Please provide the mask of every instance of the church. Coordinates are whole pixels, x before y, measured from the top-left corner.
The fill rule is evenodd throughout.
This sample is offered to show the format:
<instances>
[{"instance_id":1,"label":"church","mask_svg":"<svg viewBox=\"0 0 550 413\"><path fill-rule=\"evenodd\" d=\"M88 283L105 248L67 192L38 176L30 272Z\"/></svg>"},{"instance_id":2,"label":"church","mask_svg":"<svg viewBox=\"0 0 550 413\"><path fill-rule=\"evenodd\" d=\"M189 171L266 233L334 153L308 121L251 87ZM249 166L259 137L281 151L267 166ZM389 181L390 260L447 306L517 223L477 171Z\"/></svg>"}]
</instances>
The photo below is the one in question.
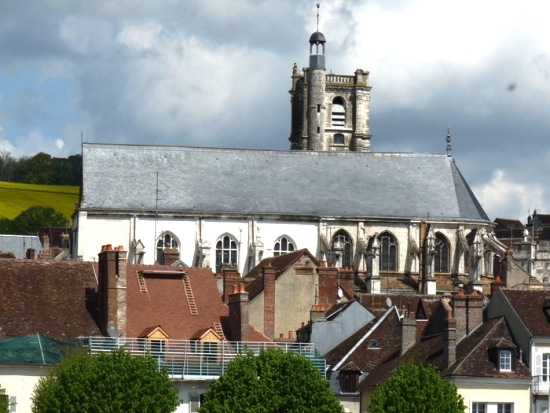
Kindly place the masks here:
<instances>
[{"instance_id":1,"label":"church","mask_svg":"<svg viewBox=\"0 0 550 413\"><path fill-rule=\"evenodd\" d=\"M494 224L490 221L450 155L450 134L447 135L448 150L445 154L383 153L371 151L369 112L371 90L368 71L357 69L353 75L326 74L325 55L326 38L318 30L310 36L309 66L300 71L295 63L292 72L290 150L256 150L197 147L82 143L83 177L80 199L73 216L73 258L88 261L95 260L103 244L123 245L128 254L128 264L162 264L176 256L178 264L212 269L219 274L225 269L236 270L244 276L263 259L306 248L319 260L354 273L357 279L364 280L370 293L380 292L380 276L385 275L409 276L418 278L420 292L435 294L437 276L465 276L475 285L483 275L491 275L493 255L504 253L492 235Z\"/></svg>"}]
</instances>

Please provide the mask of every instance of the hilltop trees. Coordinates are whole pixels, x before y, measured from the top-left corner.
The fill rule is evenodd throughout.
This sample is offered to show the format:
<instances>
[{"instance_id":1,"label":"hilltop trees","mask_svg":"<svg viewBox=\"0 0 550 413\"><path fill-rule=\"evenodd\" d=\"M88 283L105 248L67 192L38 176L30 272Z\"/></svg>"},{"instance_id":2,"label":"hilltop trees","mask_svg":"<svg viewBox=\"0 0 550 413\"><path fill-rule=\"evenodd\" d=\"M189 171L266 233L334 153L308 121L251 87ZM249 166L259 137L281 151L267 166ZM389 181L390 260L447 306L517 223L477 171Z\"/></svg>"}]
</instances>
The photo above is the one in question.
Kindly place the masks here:
<instances>
[{"instance_id":1,"label":"hilltop trees","mask_svg":"<svg viewBox=\"0 0 550 413\"><path fill-rule=\"evenodd\" d=\"M156 360L149 356L133 357L123 349L91 356L83 351L76 352L66 358L53 370L39 380L32 397L32 413L57 413L66 412L113 413L117 412L134 413L157 412L174 412L180 402L176 389L172 386L165 370L159 370Z\"/></svg>"},{"instance_id":2,"label":"hilltop trees","mask_svg":"<svg viewBox=\"0 0 550 413\"><path fill-rule=\"evenodd\" d=\"M330 390L328 381L324 379L320 372L303 355L274 349L262 350L257 356L250 352L240 355L229 363L227 370L220 378L213 383L205 395L204 401L199 409L199 413L227 413L240 412L269 413L273 412L286 413L300 413L304 412L327 413L343 413L342 406Z\"/></svg>"},{"instance_id":3,"label":"hilltop trees","mask_svg":"<svg viewBox=\"0 0 550 413\"><path fill-rule=\"evenodd\" d=\"M29 235L35 234L44 228L51 227L65 227L69 224L67 218L62 214L53 208L40 206L36 205L29 208L22 212L12 220L5 218L0 218L0 234L6 234Z\"/></svg>"},{"instance_id":4,"label":"hilltop trees","mask_svg":"<svg viewBox=\"0 0 550 413\"><path fill-rule=\"evenodd\" d=\"M400 365L387 381L377 385L371 399L368 409L369 413L437 413L441 412L452 413L463 413L466 408L462 396L457 393L457 388L452 382L441 377L437 368L432 365L419 365L411 361Z\"/></svg>"},{"instance_id":5,"label":"hilltop trees","mask_svg":"<svg viewBox=\"0 0 550 413\"><path fill-rule=\"evenodd\" d=\"M66 158L55 158L48 154L41 152L31 157L23 157L19 159L15 159L9 151L0 151L0 180L4 181L34 184L61 185L69 185L73 186L81 184L82 172L82 158L80 154L72 155Z\"/></svg>"}]
</instances>

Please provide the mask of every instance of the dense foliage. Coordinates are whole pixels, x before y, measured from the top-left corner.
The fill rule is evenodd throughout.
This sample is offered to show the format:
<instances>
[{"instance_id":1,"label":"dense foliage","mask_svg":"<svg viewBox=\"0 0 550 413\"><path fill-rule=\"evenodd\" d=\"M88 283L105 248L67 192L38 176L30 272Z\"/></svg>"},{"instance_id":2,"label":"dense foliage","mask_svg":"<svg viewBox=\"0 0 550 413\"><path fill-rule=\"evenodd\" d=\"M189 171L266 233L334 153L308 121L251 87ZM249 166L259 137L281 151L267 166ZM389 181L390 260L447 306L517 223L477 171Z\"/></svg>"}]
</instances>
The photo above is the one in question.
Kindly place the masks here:
<instances>
[{"instance_id":1,"label":"dense foliage","mask_svg":"<svg viewBox=\"0 0 550 413\"><path fill-rule=\"evenodd\" d=\"M70 156L66 158L56 158L52 157L48 154L42 152L30 157L15 158L7 151L0 151L0 180L3 181L36 184L59 185L80 185L82 180L82 159L80 154Z\"/></svg>"},{"instance_id":2,"label":"dense foliage","mask_svg":"<svg viewBox=\"0 0 550 413\"><path fill-rule=\"evenodd\" d=\"M34 413L79 413L83 412L94 413L145 413L149 412L166 413L175 411L180 402L176 389L172 386L165 370L159 370L155 359L149 356L133 357L123 349L94 356L82 351L71 354L46 376L41 378L35 388L32 400Z\"/></svg>"},{"instance_id":3,"label":"dense foliage","mask_svg":"<svg viewBox=\"0 0 550 413\"><path fill-rule=\"evenodd\" d=\"M290 352L286 353L278 349L262 350L256 357L251 351L239 356L229 363L227 370L219 379L214 382L205 395L204 401L199 409L199 413L232 413L236 412L249 413L301 413L305 412L320 413L343 413L343 407L329 389L329 383L305 356Z\"/></svg>"},{"instance_id":4,"label":"dense foliage","mask_svg":"<svg viewBox=\"0 0 550 413\"><path fill-rule=\"evenodd\" d=\"M33 206L20 213L19 215L12 220L5 218L0 218L0 234L34 235L45 228L52 227L65 227L69 226L69 221L65 216L53 208L40 206Z\"/></svg>"},{"instance_id":5,"label":"dense foliage","mask_svg":"<svg viewBox=\"0 0 550 413\"><path fill-rule=\"evenodd\" d=\"M9 412L10 410L10 402L9 397L6 393L5 389L1 387L0 388L0 412Z\"/></svg>"},{"instance_id":6,"label":"dense foliage","mask_svg":"<svg viewBox=\"0 0 550 413\"><path fill-rule=\"evenodd\" d=\"M411 362L400 365L387 381L377 385L371 399L368 409L369 413L463 413L466 408L462 396L457 393L457 388L451 381L441 378L438 369L431 365L421 365Z\"/></svg>"}]
</instances>

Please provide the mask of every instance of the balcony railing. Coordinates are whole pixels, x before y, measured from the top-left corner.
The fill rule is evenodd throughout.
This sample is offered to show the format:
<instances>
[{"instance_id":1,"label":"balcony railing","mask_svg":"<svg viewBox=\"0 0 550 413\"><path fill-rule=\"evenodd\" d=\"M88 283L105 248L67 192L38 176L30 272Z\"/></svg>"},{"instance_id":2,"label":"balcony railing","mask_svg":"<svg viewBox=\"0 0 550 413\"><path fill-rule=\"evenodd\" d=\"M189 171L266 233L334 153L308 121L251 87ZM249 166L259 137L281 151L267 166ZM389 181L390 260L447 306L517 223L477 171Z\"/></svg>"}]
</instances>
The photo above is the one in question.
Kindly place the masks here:
<instances>
[{"instance_id":1,"label":"balcony railing","mask_svg":"<svg viewBox=\"0 0 550 413\"><path fill-rule=\"evenodd\" d=\"M149 354L158 360L159 368L166 368L171 379L175 380L198 379L214 379L223 374L228 364L232 360L240 353L248 351L258 354L261 349L277 348L285 352L292 352L301 354L311 361L315 368L319 370L324 378L326 364L324 359L320 356L313 344L295 343L249 342L211 342L191 340L161 340L138 338L117 338L95 337L83 337L82 342L92 354L111 351L123 347L134 356Z\"/></svg>"},{"instance_id":2,"label":"balcony railing","mask_svg":"<svg viewBox=\"0 0 550 413\"><path fill-rule=\"evenodd\" d=\"M550 377L548 376L533 376L532 381L532 393L535 395L547 395L549 394L550 382Z\"/></svg>"}]
</instances>

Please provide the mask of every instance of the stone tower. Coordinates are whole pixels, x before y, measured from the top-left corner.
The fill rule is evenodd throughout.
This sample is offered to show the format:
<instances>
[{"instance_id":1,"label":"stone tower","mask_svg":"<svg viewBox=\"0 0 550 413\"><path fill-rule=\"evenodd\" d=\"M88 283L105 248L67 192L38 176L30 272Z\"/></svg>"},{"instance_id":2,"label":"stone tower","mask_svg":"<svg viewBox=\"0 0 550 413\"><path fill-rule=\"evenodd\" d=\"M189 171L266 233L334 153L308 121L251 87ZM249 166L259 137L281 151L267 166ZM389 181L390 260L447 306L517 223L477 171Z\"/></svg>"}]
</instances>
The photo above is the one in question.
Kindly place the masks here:
<instances>
[{"instance_id":1,"label":"stone tower","mask_svg":"<svg viewBox=\"0 0 550 413\"><path fill-rule=\"evenodd\" d=\"M295 63L293 70L291 96L291 134L289 139L293 150L340 151L359 151L370 152L369 108L371 87L368 82L369 71L356 70L354 75L342 75L326 74L325 59L325 47L326 39L322 32L316 31L310 36L310 55L309 66L300 73Z\"/></svg>"}]
</instances>

